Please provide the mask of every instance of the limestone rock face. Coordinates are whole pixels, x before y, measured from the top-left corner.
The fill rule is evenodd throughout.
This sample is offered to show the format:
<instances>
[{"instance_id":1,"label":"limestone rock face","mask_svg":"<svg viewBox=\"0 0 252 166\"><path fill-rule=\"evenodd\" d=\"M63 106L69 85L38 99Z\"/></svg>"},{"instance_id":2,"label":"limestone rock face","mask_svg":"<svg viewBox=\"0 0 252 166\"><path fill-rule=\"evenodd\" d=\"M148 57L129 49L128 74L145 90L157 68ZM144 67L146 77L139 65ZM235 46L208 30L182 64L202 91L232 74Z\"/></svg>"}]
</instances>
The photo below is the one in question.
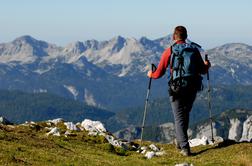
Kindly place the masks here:
<instances>
[{"instance_id":1,"label":"limestone rock face","mask_svg":"<svg viewBox=\"0 0 252 166\"><path fill-rule=\"evenodd\" d=\"M252 116L250 116L243 124L243 128L242 137L240 141L247 141L251 142L252 140Z\"/></svg>"},{"instance_id":2,"label":"limestone rock face","mask_svg":"<svg viewBox=\"0 0 252 166\"><path fill-rule=\"evenodd\" d=\"M1 116L0 119L0 124L7 125L11 125L12 123L4 117Z\"/></svg>"},{"instance_id":3,"label":"limestone rock face","mask_svg":"<svg viewBox=\"0 0 252 166\"><path fill-rule=\"evenodd\" d=\"M242 130L243 128L242 124L240 120L236 118L237 119L230 119L230 123L231 125L229 131L228 139L238 141L240 140L242 134Z\"/></svg>"},{"instance_id":4,"label":"limestone rock face","mask_svg":"<svg viewBox=\"0 0 252 166\"><path fill-rule=\"evenodd\" d=\"M220 138L224 140L233 140L239 142L245 141L252 142L252 115L251 111L247 110L239 109L231 110L220 115L214 118L213 125L213 135L215 139ZM147 139L148 140L165 143L172 143L175 138L175 127L174 123L169 122L155 127L151 130L147 126L145 129L145 133L152 134L152 137L149 136ZM199 140L203 138L207 138L211 141L212 136L210 122L211 121L207 120L202 123L196 125L188 130L189 139L195 138L195 139ZM122 138L127 140L131 140L140 138L141 128L133 127L129 127L131 128L124 129L117 132L115 134L118 138Z\"/></svg>"}]
</instances>

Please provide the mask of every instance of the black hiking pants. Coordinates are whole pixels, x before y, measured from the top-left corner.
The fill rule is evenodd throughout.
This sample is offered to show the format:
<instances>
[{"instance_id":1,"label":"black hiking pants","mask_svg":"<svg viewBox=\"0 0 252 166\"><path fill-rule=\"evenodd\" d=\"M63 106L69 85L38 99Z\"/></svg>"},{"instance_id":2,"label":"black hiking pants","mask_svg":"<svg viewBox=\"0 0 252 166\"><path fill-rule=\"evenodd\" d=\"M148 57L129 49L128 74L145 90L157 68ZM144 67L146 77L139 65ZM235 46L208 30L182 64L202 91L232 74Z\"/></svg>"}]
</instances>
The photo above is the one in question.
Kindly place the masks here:
<instances>
[{"instance_id":1,"label":"black hiking pants","mask_svg":"<svg viewBox=\"0 0 252 166\"><path fill-rule=\"evenodd\" d=\"M197 92L197 89L193 87L188 87L180 90L176 93L172 93L170 88L170 101L174 116L175 123L175 127L176 135L177 142L181 149L190 149L189 147L188 136L187 132L189 125L189 114L192 108L194 100L195 100Z\"/></svg>"}]
</instances>

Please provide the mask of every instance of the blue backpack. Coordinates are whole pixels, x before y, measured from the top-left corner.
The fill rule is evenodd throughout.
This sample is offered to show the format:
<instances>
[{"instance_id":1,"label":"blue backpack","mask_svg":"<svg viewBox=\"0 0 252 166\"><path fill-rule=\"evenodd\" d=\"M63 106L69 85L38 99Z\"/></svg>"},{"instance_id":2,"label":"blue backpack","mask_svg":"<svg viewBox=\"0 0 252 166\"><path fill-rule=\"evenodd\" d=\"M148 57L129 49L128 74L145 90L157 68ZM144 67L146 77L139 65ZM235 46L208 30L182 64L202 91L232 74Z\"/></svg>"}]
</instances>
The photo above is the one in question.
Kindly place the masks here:
<instances>
[{"instance_id":1,"label":"blue backpack","mask_svg":"<svg viewBox=\"0 0 252 166\"><path fill-rule=\"evenodd\" d=\"M170 64L171 72L169 84L173 91L177 91L181 89L181 87L183 88L189 86L196 86L197 90L201 90L202 88L202 78L199 73L200 66L202 59L200 55L199 51L197 47L201 47L195 43L183 43L181 44L175 44L171 47L172 55L171 53Z\"/></svg>"}]
</instances>

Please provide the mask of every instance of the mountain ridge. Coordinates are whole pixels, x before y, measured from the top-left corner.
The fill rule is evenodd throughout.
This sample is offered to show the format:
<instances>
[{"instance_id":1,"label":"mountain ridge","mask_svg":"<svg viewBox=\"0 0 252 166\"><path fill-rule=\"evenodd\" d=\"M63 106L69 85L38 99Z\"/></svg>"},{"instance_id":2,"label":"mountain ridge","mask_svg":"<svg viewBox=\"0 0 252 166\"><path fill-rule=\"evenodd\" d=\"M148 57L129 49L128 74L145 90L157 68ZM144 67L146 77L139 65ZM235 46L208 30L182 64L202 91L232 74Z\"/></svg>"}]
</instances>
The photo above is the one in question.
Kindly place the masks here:
<instances>
[{"instance_id":1,"label":"mountain ridge","mask_svg":"<svg viewBox=\"0 0 252 166\"><path fill-rule=\"evenodd\" d=\"M146 73L150 68L151 63L158 64L161 55L163 51L171 42L171 34L157 39L151 40L146 37L138 39L118 36L106 41L88 40L83 42L79 41L74 42L64 47L58 46L35 39L30 36L26 36L20 37L13 41L8 43L0 44L0 83L3 89L17 89L32 92L41 89L65 97L98 105L107 109L115 111L122 110L125 106L132 105L137 106L142 104L146 89L147 80ZM249 45L241 45L237 44L229 44L206 51L209 55L210 61L212 62L211 75L211 83L214 85L222 84L227 85L237 84L248 85L252 84L252 67L252 52ZM163 88L168 82L164 78L153 83L153 89L156 89L152 92L153 98L162 97L167 95ZM25 43L19 46L20 40ZM73 89L77 92L73 94ZM15 41L19 41L15 45ZM68 87L72 87L70 91ZM230 51L225 52L226 49ZM240 57L235 56L236 54Z\"/></svg>"}]
</instances>

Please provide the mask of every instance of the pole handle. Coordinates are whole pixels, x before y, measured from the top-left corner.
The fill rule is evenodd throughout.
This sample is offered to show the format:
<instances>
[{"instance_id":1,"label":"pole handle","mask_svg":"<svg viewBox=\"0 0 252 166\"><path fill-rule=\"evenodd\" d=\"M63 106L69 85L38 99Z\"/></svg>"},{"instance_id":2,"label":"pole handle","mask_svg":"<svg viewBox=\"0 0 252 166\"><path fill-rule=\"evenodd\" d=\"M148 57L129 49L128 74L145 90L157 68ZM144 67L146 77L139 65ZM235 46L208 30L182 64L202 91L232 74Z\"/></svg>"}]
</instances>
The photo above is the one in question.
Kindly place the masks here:
<instances>
[{"instance_id":1,"label":"pole handle","mask_svg":"<svg viewBox=\"0 0 252 166\"><path fill-rule=\"evenodd\" d=\"M205 61L208 61L208 54L205 54Z\"/></svg>"},{"instance_id":2,"label":"pole handle","mask_svg":"<svg viewBox=\"0 0 252 166\"><path fill-rule=\"evenodd\" d=\"M209 61L208 56L208 54L205 54L205 61ZM207 69L207 80L209 80L209 71Z\"/></svg>"},{"instance_id":3,"label":"pole handle","mask_svg":"<svg viewBox=\"0 0 252 166\"><path fill-rule=\"evenodd\" d=\"M151 68L152 72L155 72L157 68L156 67L154 64L151 64ZM151 84L152 78L149 79L148 89L152 88L151 87Z\"/></svg>"},{"instance_id":4,"label":"pole handle","mask_svg":"<svg viewBox=\"0 0 252 166\"><path fill-rule=\"evenodd\" d=\"M151 64L152 72L155 72L157 68L155 65L156 64Z\"/></svg>"}]
</instances>

